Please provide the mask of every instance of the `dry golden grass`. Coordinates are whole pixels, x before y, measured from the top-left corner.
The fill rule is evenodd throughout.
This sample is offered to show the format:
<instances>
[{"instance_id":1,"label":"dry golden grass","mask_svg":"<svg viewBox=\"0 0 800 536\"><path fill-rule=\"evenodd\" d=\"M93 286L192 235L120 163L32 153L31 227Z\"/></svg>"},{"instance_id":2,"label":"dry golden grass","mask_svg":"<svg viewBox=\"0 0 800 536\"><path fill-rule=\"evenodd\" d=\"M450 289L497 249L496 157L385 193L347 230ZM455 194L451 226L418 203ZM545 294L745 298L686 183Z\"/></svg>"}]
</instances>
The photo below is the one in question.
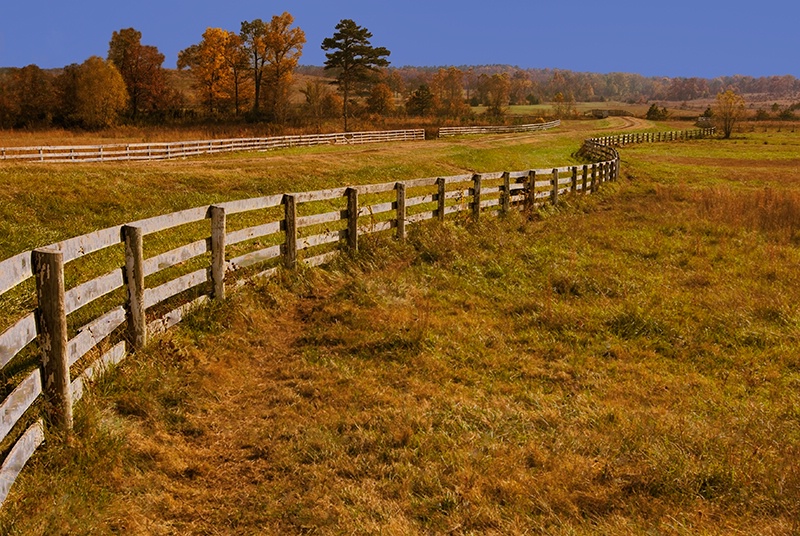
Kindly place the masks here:
<instances>
[{"instance_id":1,"label":"dry golden grass","mask_svg":"<svg viewBox=\"0 0 800 536\"><path fill-rule=\"evenodd\" d=\"M365 238L362 252L323 269L283 273L198 313L94 387L78 414L78 428L73 445L52 444L32 461L0 515L0 529L11 534L667 534L796 534L800 528L800 414L800 295L794 225L797 215L796 180L765 192L761 180L777 183L785 170L740 177L733 192L720 187L720 175L696 167L657 163L658 146L624 149L623 181L588 199L564 199L564 206L534 216L417 226L406 244ZM730 144L710 141L660 146L660 150L690 158L695 151L720 158L721 177L737 168L724 162ZM789 154L797 140L786 137Z\"/></svg>"}]
</instances>

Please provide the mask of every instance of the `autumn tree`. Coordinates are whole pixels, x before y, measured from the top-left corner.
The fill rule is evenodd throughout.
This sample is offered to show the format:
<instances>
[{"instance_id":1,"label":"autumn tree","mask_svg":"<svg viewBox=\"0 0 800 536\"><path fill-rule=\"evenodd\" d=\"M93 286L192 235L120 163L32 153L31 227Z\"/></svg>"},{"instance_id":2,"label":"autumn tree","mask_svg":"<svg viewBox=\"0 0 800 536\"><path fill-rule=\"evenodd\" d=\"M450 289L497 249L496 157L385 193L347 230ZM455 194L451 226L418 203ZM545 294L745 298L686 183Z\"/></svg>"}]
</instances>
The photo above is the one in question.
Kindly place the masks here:
<instances>
[{"instance_id":1,"label":"autumn tree","mask_svg":"<svg viewBox=\"0 0 800 536\"><path fill-rule=\"evenodd\" d=\"M409 115L420 116L426 116L432 114L434 110L434 97L430 89L426 84L421 84L409 97L406 103L406 110Z\"/></svg>"},{"instance_id":2,"label":"autumn tree","mask_svg":"<svg viewBox=\"0 0 800 536\"><path fill-rule=\"evenodd\" d=\"M189 47L179 52L177 65L179 69L188 68L195 79L197 87L201 90L202 100L211 115L219 112L221 104L234 100L234 94L239 90L235 86L233 72L228 61L226 61L226 56L230 51L232 40L235 47L239 42L239 37L231 32L218 28L207 28L200 43Z\"/></svg>"},{"instance_id":3,"label":"autumn tree","mask_svg":"<svg viewBox=\"0 0 800 536\"><path fill-rule=\"evenodd\" d=\"M434 104L437 114L441 116L452 117L460 117L469 113L470 109L465 99L464 92L464 73L456 67L451 67L447 69L440 69L434 76L431 82L430 88L434 98Z\"/></svg>"},{"instance_id":4,"label":"autumn tree","mask_svg":"<svg viewBox=\"0 0 800 536\"><path fill-rule=\"evenodd\" d=\"M367 105L369 112L380 115L388 115L394 112L394 93L387 83L381 82L374 85L371 89L367 99Z\"/></svg>"},{"instance_id":5,"label":"autumn tree","mask_svg":"<svg viewBox=\"0 0 800 536\"><path fill-rule=\"evenodd\" d=\"M510 95L511 85L509 77L506 73L498 73L490 76L486 75L480 75L479 82L486 96L485 104L487 105L487 114L493 116L502 116L505 112L510 100Z\"/></svg>"},{"instance_id":6,"label":"autumn tree","mask_svg":"<svg viewBox=\"0 0 800 536\"><path fill-rule=\"evenodd\" d=\"M373 47L370 42L372 35L367 29L359 26L352 20L343 19L335 27L336 31L332 36L323 40L321 47L326 53L325 69L336 72L336 80L343 97L343 107L344 131L348 129L348 110L350 97L353 91L358 89L359 85L366 83L379 68L389 66L389 61L385 58L390 55L390 51L384 47Z\"/></svg>"},{"instance_id":7,"label":"autumn tree","mask_svg":"<svg viewBox=\"0 0 800 536\"><path fill-rule=\"evenodd\" d=\"M730 138L735 125L745 117L745 101L743 97L731 89L727 90L716 95L716 101L713 110L713 117L716 123L722 131L723 136L726 140Z\"/></svg>"},{"instance_id":8,"label":"autumn tree","mask_svg":"<svg viewBox=\"0 0 800 536\"><path fill-rule=\"evenodd\" d=\"M129 109L131 117L136 118L142 113L151 113L165 109L168 93L165 71L162 66L165 58L156 47L141 44L142 33L130 27L113 33L109 45L108 60L113 63L123 78L129 97Z\"/></svg>"},{"instance_id":9,"label":"autumn tree","mask_svg":"<svg viewBox=\"0 0 800 536\"><path fill-rule=\"evenodd\" d=\"M62 113L70 124L89 129L97 129L113 126L128 104L128 96L124 80L115 65L94 55L80 65L68 66L59 78Z\"/></svg>"},{"instance_id":10,"label":"autumn tree","mask_svg":"<svg viewBox=\"0 0 800 536\"><path fill-rule=\"evenodd\" d=\"M0 92L0 125L16 128L24 128L48 126L52 120L56 105L54 86L54 77L34 64L21 68L11 69L4 78Z\"/></svg>"},{"instance_id":11,"label":"autumn tree","mask_svg":"<svg viewBox=\"0 0 800 536\"><path fill-rule=\"evenodd\" d=\"M260 108L261 92L263 78L268 60L267 53L267 24L260 19L256 19L252 21L245 21L241 23L241 27L240 36L242 40L242 45L249 58L249 65L253 82L254 101L253 102L253 112L257 114Z\"/></svg>"},{"instance_id":12,"label":"autumn tree","mask_svg":"<svg viewBox=\"0 0 800 536\"><path fill-rule=\"evenodd\" d=\"M284 12L283 14L274 16L266 26L266 31L264 35L265 44L266 78L266 88L270 116L281 123L285 120L286 112L289 102L289 92L294 72L306 41L305 34L301 28L291 28L294 20L291 14Z\"/></svg>"},{"instance_id":13,"label":"autumn tree","mask_svg":"<svg viewBox=\"0 0 800 536\"><path fill-rule=\"evenodd\" d=\"M533 85L528 74L522 70L516 70L512 75L510 81L510 103L516 105L525 104L528 96L531 92Z\"/></svg>"},{"instance_id":14,"label":"autumn tree","mask_svg":"<svg viewBox=\"0 0 800 536\"><path fill-rule=\"evenodd\" d=\"M305 95L306 102L303 106L305 115L313 120L317 130L320 130L324 119L341 115L342 105L341 98L331 90L330 85L320 80L306 83L306 87L300 91Z\"/></svg>"}]
</instances>

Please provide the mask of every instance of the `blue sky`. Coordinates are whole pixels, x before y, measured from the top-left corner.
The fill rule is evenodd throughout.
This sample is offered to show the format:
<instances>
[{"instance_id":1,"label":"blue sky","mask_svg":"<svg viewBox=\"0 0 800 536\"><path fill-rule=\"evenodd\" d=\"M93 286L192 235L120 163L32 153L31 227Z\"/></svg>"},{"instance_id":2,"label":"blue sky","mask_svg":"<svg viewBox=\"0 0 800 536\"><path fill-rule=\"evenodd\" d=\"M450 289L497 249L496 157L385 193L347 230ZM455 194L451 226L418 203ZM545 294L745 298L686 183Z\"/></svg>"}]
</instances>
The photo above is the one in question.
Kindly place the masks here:
<instances>
[{"instance_id":1,"label":"blue sky","mask_svg":"<svg viewBox=\"0 0 800 536\"><path fill-rule=\"evenodd\" d=\"M373 33L372 44L389 48L393 66L509 64L527 68L554 68L594 72L629 72L652 76L712 77L738 74L762 76L791 74L800 78L800 2L769 0L744 3L720 0L674 0L670 2L650 2L639 0L487 0L475 1L428 0L226 0L138 0L131 2L88 0L6 0L0 14L0 67L19 67L34 63L47 69L81 62L92 55L106 56L112 31L132 26L143 33L142 43L156 46L166 56L165 67L174 67L180 50L198 42L206 27L219 27L238 32L242 20L267 19L286 10L308 36L301 64L320 65L325 61L320 41L332 34L339 19L350 18Z\"/></svg>"}]
</instances>

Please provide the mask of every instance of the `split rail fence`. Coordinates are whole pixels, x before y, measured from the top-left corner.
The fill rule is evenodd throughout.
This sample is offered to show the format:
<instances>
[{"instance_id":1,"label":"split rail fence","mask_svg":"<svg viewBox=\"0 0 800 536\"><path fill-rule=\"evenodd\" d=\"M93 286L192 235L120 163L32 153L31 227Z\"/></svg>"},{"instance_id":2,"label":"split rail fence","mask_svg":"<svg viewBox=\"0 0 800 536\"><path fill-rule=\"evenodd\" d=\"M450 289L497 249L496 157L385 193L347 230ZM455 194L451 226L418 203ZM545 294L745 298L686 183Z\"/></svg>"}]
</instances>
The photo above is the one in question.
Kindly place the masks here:
<instances>
[{"instance_id":1,"label":"split rail fence","mask_svg":"<svg viewBox=\"0 0 800 536\"><path fill-rule=\"evenodd\" d=\"M283 267L290 269L301 263L312 266L323 264L343 250L357 250L360 237L373 233L395 233L398 239L405 239L408 225L461 213L477 221L485 212L506 212L549 203L556 204L563 195L596 193L605 182L619 178L620 156L611 145L619 136L587 140L580 153L601 160L592 164L544 169L437 177L278 195L220 203L158 216L104 229L20 254L0 262L0 434L0 500L2 504L22 468L45 439L46 429L71 430L73 405L82 397L85 385L110 365L120 362L128 351L144 348L149 338L179 323L187 313L209 299L223 299L227 291L257 277L271 275Z\"/></svg>"},{"instance_id":2,"label":"split rail fence","mask_svg":"<svg viewBox=\"0 0 800 536\"><path fill-rule=\"evenodd\" d=\"M91 145L23 147L12 147L0 148L0 160L11 160L49 162L70 162L79 161L86 162L152 160L159 160L237 151L263 151L281 148L301 147L334 144L360 144L399 141L425 140L424 128L403 130L301 135L260 138L247 138L174 142Z\"/></svg>"}]
</instances>

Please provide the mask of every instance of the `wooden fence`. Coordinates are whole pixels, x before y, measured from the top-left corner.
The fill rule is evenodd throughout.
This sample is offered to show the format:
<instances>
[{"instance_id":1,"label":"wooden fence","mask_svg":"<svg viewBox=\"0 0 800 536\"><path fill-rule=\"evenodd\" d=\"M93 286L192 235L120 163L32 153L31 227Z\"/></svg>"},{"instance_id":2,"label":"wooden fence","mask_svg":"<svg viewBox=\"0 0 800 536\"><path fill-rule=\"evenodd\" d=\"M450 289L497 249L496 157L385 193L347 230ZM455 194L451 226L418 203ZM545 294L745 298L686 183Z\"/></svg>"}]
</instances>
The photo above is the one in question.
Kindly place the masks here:
<instances>
[{"instance_id":1,"label":"wooden fence","mask_svg":"<svg viewBox=\"0 0 800 536\"><path fill-rule=\"evenodd\" d=\"M4 382L0 412L0 447L5 458L0 469L0 504L28 459L45 439L45 421L60 430L72 429L72 405L81 398L85 384L110 365L120 362L128 351L144 347L150 337L180 322L187 312L210 299L223 299L227 291L255 277L270 275L281 267L323 264L343 249L358 250L359 237L371 233L394 233L402 241L408 225L461 212L477 221L483 212L502 212L545 203L557 204L561 195L594 193L619 175L619 158L612 148L604 148L612 158L582 166L431 178L267 196L200 207L108 228L20 254L0 262L0 340L0 367Z\"/></svg>"},{"instance_id":2,"label":"wooden fence","mask_svg":"<svg viewBox=\"0 0 800 536\"><path fill-rule=\"evenodd\" d=\"M469 134L489 134L512 133L520 133L546 130L560 126L561 122L559 119L551 122L534 124L505 126L476 126L454 127L440 127L439 132L439 137L444 137Z\"/></svg>"},{"instance_id":3,"label":"wooden fence","mask_svg":"<svg viewBox=\"0 0 800 536\"><path fill-rule=\"evenodd\" d=\"M109 144L103 145L20 147L0 148L0 160L11 160L49 162L69 162L80 161L85 162L147 160L160 160L208 154L238 151L262 151L281 148L298 147L333 144L360 144L397 141L424 140L426 135L423 129L301 135L260 138L246 138L160 143Z\"/></svg>"},{"instance_id":4,"label":"wooden fence","mask_svg":"<svg viewBox=\"0 0 800 536\"><path fill-rule=\"evenodd\" d=\"M699 139L713 136L717 130L713 128L706 128L678 131L652 132L643 132L622 134L593 138L584 142L584 148L589 144L608 147L622 147L630 144L641 143L662 142L684 140Z\"/></svg>"}]
</instances>

